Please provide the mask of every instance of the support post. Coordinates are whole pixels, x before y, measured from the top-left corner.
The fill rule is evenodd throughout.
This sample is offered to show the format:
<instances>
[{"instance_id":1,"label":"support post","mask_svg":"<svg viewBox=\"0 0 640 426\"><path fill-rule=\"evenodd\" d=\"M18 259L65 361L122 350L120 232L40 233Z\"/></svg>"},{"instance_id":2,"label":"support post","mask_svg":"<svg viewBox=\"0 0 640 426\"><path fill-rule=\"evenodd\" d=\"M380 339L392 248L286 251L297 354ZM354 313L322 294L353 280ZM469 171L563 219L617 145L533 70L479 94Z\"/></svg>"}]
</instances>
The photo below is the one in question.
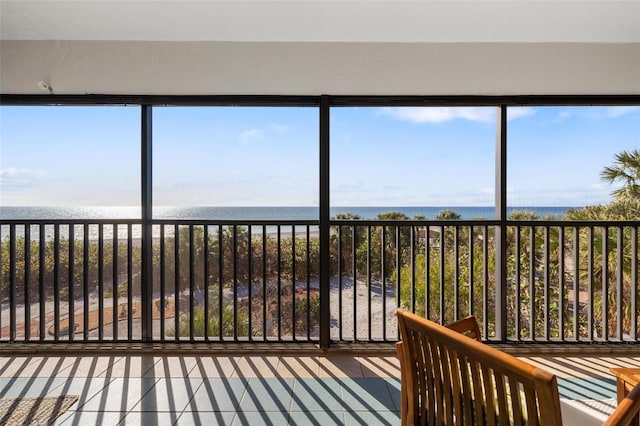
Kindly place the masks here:
<instances>
[{"instance_id":1,"label":"support post","mask_svg":"<svg viewBox=\"0 0 640 426\"><path fill-rule=\"evenodd\" d=\"M326 351L330 345L330 241L330 177L329 172L330 162L329 131L330 97L326 95L320 97L319 118L319 169L319 222L320 252L319 264L320 284L320 348Z\"/></svg>"},{"instance_id":2,"label":"support post","mask_svg":"<svg viewBox=\"0 0 640 426\"><path fill-rule=\"evenodd\" d=\"M496 263L495 268L496 273L495 296L495 327L496 337L499 341L506 342L507 334L507 242L507 146L507 106L503 104L497 110L496 147L495 180L496 187L495 198L496 218L500 223L495 236Z\"/></svg>"},{"instance_id":3,"label":"support post","mask_svg":"<svg viewBox=\"0 0 640 426\"><path fill-rule=\"evenodd\" d=\"M141 298L142 340L146 342L152 341L152 318L153 272L152 221L153 217L152 208L152 105L141 105L141 213L142 219L141 274Z\"/></svg>"}]
</instances>

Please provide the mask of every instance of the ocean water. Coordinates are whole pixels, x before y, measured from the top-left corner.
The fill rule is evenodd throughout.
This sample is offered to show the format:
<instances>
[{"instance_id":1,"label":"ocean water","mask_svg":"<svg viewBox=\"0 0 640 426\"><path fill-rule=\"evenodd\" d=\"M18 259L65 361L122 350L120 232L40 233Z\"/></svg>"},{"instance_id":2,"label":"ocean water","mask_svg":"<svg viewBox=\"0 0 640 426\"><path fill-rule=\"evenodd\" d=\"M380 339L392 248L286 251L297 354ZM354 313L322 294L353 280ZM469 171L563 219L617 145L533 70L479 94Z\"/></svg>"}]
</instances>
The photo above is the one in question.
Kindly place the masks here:
<instances>
[{"instance_id":1,"label":"ocean water","mask_svg":"<svg viewBox=\"0 0 640 426\"><path fill-rule=\"evenodd\" d=\"M319 207L154 207L154 219L234 220L317 220L319 216ZM26 207L0 206L0 220L23 219L56 219L61 220L84 219L139 219L141 215L140 207L122 206L58 207ZM370 207L354 206L352 207L332 207L329 214L333 217L341 213L350 213L358 216L362 219L376 219L379 214L391 212L401 212L411 218L418 214L432 220L442 210L452 210L459 214L462 219L495 219L495 208L482 206L460 207L428 207L386 206ZM553 216L561 219L570 207L539 207L511 207L507 209L508 213L521 210L531 211L539 216Z\"/></svg>"},{"instance_id":2,"label":"ocean water","mask_svg":"<svg viewBox=\"0 0 640 426\"><path fill-rule=\"evenodd\" d=\"M318 220L319 212L318 207L155 207L154 212L154 219L229 220ZM17 220L44 219L70 221L88 219L94 220L139 219L141 215L140 208L127 206L123 207L112 206L100 207L11 207L1 206L0 211L0 241L5 241L10 235L9 225L3 224L3 220ZM358 216L362 219L376 219L380 213L400 212L412 218L418 214L432 220L442 210L452 210L460 214L462 219L495 219L495 209L491 207L426 207L381 206L377 207L332 207L330 213L332 218L341 213L350 213ZM129 227L125 224L118 225L116 229L110 224L101 228L96 224L90 224L88 230L88 239L97 240L101 232L106 241L112 239L115 232L121 241L129 238ZM560 219L570 207L513 207L508 211L523 210L531 211L541 217L550 215ZM131 237L135 240L142 236L142 227L139 223L131 226ZM69 239L70 232L69 227L63 224L59 228L60 238ZM84 235L83 225L76 225L73 230L75 239L82 239ZM49 240L54 238L55 228L48 224L45 228L45 237ZM31 239L37 239L39 235L39 227L30 227ZM293 232L291 226L281 226L280 231L284 236ZM160 226L153 226L153 238L160 238ZM174 235L174 227L167 227L164 232L168 238ZM264 230L271 235L277 233L278 228L271 226ZM16 226L17 236L24 236L24 227ZM308 229L313 233L319 229L315 224ZM257 234L263 232L260 226L251 231ZM295 232L306 232L304 227L297 227Z\"/></svg>"}]
</instances>

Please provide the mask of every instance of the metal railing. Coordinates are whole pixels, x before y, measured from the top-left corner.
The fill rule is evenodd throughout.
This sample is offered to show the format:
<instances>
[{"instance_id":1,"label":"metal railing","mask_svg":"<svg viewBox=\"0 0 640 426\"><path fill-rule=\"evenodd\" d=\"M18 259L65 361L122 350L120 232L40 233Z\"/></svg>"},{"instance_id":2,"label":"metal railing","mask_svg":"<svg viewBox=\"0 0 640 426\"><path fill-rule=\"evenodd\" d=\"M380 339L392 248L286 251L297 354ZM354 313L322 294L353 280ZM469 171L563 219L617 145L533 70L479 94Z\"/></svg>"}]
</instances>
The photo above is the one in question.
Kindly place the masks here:
<instances>
[{"instance_id":1,"label":"metal railing","mask_svg":"<svg viewBox=\"0 0 640 426\"><path fill-rule=\"evenodd\" d=\"M322 304L328 304L331 342L390 342L399 339L394 312L400 305L443 324L470 314L478 316L485 339L494 341L535 342L626 342L638 340L638 222L506 221L393 221L331 220L328 247L320 247L319 221L216 221L152 220L150 253L143 253L143 222L134 220L3 220L0 227L0 342L225 342L319 342ZM322 250L329 251L329 271L319 270ZM142 257L151 258L151 277L143 276ZM499 250L501 226L506 226L506 250ZM145 337L142 324L146 318L152 326ZM499 296L506 300L506 309L497 310ZM321 290L322 282L328 283L327 298ZM504 265L505 271L496 271L497 265ZM507 325L500 335L500 323Z\"/></svg>"}]
</instances>

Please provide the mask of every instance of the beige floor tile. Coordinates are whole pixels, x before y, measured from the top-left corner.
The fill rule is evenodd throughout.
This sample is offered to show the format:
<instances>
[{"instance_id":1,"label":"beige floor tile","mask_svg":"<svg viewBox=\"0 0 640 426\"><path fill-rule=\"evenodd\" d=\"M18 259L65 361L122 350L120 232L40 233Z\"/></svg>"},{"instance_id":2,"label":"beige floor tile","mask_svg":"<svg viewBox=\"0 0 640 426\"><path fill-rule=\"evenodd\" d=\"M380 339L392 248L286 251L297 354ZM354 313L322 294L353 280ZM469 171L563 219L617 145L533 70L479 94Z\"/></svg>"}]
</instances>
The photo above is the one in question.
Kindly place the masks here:
<instances>
[{"instance_id":1,"label":"beige floor tile","mask_svg":"<svg viewBox=\"0 0 640 426\"><path fill-rule=\"evenodd\" d=\"M537 367L554 374L560 378L583 377L587 377L587 375L581 373L574 367L568 366L561 362L557 362L554 357L540 356L531 356L527 357L521 357L522 360Z\"/></svg>"},{"instance_id":2,"label":"beige floor tile","mask_svg":"<svg viewBox=\"0 0 640 426\"><path fill-rule=\"evenodd\" d=\"M54 377L96 377L110 368L117 362L123 358L122 356L108 356L86 357L79 356L69 358L69 364L66 369L61 369Z\"/></svg>"},{"instance_id":3,"label":"beige floor tile","mask_svg":"<svg viewBox=\"0 0 640 426\"><path fill-rule=\"evenodd\" d=\"M11 377L31 376L35 370L38 363L44 362L42 357L0 357L0 377L6 378Z\"/></svg>"},{"instance_id":4,"label":"beige floor tile","mask_svg":"<svg viewBox=\"0 0 640 426\"><path fill-rule=\"evenodd\" d=\"M189 373L196 367L198 360L196 356L173 356L171 357L153 357L154 362L151 368L144 372L143 377L168 378L183 378L189 376Z\"/></svg>"},{"instance_id":5,"label":"beige floor tile","mask_svg":"<svg viewBox=\"0 0 640 426\"><path fill-rule=\"evenodd\" d=\"M600 377L604 378L611 377L609 370L612 366L609 362L602 362L602 359L598 357L572 357L550 356L528 356L519 358L531 364L557 375L560 378L577 378Z\"/></svg>"},{"instance_id":6,"label":"beige floor tile","mask_svg":"<svg viewBox=\"0 0 640 426\"><path fill-rule=\"evenodd\" d=\"M599 365L601 365L608 370L608 368L636 368L640 367L640 363L637 358L627 357L622 357L617 356L613 357L602 357L598 360L600 361Z\"/></svg>"},{"instance_id":7,"label":"beige floor tile","mask_svg":"<svg viewBox=\"0 0 640 426\"><path fill-rule=\"evenodd\" d=\"M625 367L634 368L640 368L640 357L617 357L617 359L624 363L625 363Z\"/></svg>"},{"instance_id":8,"label":"beige floor tile","mask_svg":"<svg viewBox=\"0 0 640 426\"><path fill-rule=\"evenodd\" d=\"M593 357L566 357L568 358L556 357L557 361L569 366L574 372L572 377L610 377L609 367L606 367L599 364L593 364Z\"/></svg>"},{"instance_id":9,"label":"beige floor tile","mask_svg":"<svg viewBox=\"0 0 640 426\"><path fill-rule=\"evenodd\" d=\"M277 377L277 370L279 361L279 357L275 356L260 356L256 357L235 357L236 367L231 377L262 377L266 378L273 377Z\"/></svg>"},{"instance_id":10,"label":"beige floor tile","mask_svg":"<svg viewBox=\"0 0 640 426\"><path fill-rule=\"evenodd\" d=\"M363 377L400 377L399 359L395 356L385 357L373 357L359 357L358 360L361 365Z\"/></svg>"},{"instance_id":11,"label":"beige floor tile","mask_svg":"<svg viewBox=\"0 0 640 426\"><path fill-rule=\"evenodd\" d=\"M29 361L27 366L21 371L20 376L37 377L67 377L70 373L70 369L78 359L77 357L51 356L44 357L32 358Z\"/></svg>"},{"instance_id":12,"label":"beige floor tile","mask_svg":"<svg viewBox=\"0 0 640 426\"><path fill-rule=\"evenodd\" d=\"M144 356L131 356L129 357L124 357L113 364L103 372L96 377L127 378L140 378L160 360L160 357Z\"/></svg>"},{"instance_id":13,"label":"beige floor tile","mask_svg":"<svg viewBox=\"0 0 640 426\"><path fill-rule=\"evenodd\" d=\"M281 357L277 370L277 376L283 377L313 378L318 377L319 371L319 364L318 357L305 356L305 357L293 357Z\"/></svg>"},{"instance_id":14,"label":"beige floor tile","mask_svg":"<svg viewBox=\"0 0 640 426\"><path fill-rule=\"evenodd\" d=\"M362 368L360 362L355 357L340 355L331 355L319 358L319 377L349 377L356 378L363 377Z\"/></svg>"},{"instance_id":15,"label":"beige floor tile","mask_svg":"<svg viewBox=\"0 0 640 426\"><path fill-rule=\"evenodd\" d=\"M585 357L584 362L583 369L590 372L592 377L597 376L605 378L611 378L613 374L609 371L611 368L628 367L640 367L640 363L625 357L604 357L592 356L590 357Z\"/></svg>"},{"instance_id":16,"label":"beige floor tile","mask_svg":"<svg viewBox=\"0 0 640 426\"><path fill-rule=\"evenodd\" d=\"M189 377L198 378L219 378L230 377L233 375L237 365L237 360L231 357L219 356L198 356L196 358L197 362L193 369L189 372Z\"/></svg>"}]
</instances>

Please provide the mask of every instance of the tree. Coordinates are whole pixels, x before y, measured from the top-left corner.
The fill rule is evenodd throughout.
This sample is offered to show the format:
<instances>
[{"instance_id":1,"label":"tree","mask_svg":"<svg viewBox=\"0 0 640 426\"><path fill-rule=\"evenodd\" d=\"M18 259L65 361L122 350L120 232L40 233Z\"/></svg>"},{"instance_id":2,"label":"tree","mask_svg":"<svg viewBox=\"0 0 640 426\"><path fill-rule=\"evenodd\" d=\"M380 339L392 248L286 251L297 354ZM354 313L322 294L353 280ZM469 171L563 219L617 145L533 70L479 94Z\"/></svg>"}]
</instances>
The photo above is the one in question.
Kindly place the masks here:
<instances>
[{"instance_id":1,"label":"tree","mask_svg":"<svg viewBox=\"0 0 640 426\"><path fill-rule=\"evenodd\" d=\"M452 210L448 209L440 211L435 217L435 220L460 220L462 216L458 213Z\"/></svg>"},{"instance_id":2,"label":"tree","mask_svg":"<svg viewBox=\"0 0 640 426\"><path fill-rule=\"evenodd\" d=\"M615 163L611 166L606 166L600 175L603 181L612 184L620 182L623 186L611 192L616 201L637 203L640 198L640 150L636 149L631 151L623 151L615 155Z\"/></svg>"},{"instance_id":3,"label":"tree","mask_svg":"<svg viewBox=\"0 0 640 426\"><path fill-rule=\"evenodd\" d=\"M353 274L353 257L352 255L354 246L359 248L366 237L364 231L366 228L362 227L360 231L355 223L352 225L346 225L339 227L335 227L336 232L331 234L331 257L335 264L332 270L337 271L337 263L339 258L341 267L341 273L351 275ZM333 218L336 220L345 220L358 221L362 219L359 215L351 213L339 213ZM338 254L339 246L341 247L341 252Z\"/></svg>"}]
</instances>

